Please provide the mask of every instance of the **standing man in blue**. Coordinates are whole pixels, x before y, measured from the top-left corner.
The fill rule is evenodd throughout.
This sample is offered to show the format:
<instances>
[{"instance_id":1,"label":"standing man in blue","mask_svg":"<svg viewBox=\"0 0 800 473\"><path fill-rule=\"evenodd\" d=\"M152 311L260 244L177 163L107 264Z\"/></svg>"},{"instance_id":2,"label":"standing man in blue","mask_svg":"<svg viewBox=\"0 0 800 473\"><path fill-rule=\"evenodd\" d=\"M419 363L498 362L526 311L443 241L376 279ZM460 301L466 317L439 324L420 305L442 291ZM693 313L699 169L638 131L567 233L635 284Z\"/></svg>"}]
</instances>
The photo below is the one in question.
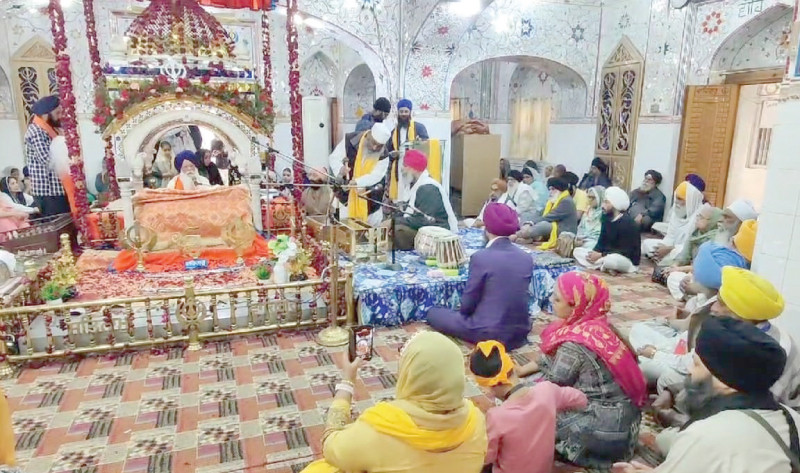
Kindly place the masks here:
<instances>
[{"instance_id":1,"label":"standing man in blue","mask_svg":"<svg viewBox=\"0 0 800 473\"><path fill-rule=\"evenodd\" d=\"M469 274L459 311L442 308L431 308L427 314L427 320L431 327L446 335L456 337L470 343L476 343L486 340L498 340L511 350L527 344L527 336L531 329L531 322L528 309L529 291L533 268L533 258L509 240L508 236L513 235L519 228L519 221L515 210L504 204L492 203L487 205L484 211L485 235L488 243L485 248L476 252L470 259Z\"/></svg>"},{"instance_id":2,"label":"standing man in blue","mask_svg":"<svg viewBox=\"0 0 800 473\"><path fill-rule=\"evenodd\" d=\"M373 103L373 110L369 113L363 115L356 125L355 132L359 133L370 130L375 123L382 123L388 116L391 112L391 103L386 97L380 97Z\"/></svg>"}]
</instances>

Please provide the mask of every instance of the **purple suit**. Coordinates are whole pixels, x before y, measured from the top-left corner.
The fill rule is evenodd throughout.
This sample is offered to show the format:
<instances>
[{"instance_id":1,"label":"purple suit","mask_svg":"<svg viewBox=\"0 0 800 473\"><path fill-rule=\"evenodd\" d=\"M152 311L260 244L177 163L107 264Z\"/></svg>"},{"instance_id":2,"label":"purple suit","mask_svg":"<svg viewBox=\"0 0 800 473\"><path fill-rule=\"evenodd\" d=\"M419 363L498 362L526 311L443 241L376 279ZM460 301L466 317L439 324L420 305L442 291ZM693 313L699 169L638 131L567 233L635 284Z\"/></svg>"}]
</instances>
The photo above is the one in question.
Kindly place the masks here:
<instances>
[{"instance_id":1,"label":"purple suit","mask_svg":"<svg viewBox=\"0 0 800 473\"><path fill-rule=\"evenodd\" d=\"M519 348L527 343L527 336L531 329L531 324L528 307L530 282L532 277L533 263L531 256L516 246L507 238L502 237L495 240L490 247L478 251L470 258L469 275L461 301L460 312L444 308L431 308L427 314L427 321L434 329L446 335L453 336L473 344L486 340L497 340L503 343L509 350Z\"/></svg>"}]
</instances>

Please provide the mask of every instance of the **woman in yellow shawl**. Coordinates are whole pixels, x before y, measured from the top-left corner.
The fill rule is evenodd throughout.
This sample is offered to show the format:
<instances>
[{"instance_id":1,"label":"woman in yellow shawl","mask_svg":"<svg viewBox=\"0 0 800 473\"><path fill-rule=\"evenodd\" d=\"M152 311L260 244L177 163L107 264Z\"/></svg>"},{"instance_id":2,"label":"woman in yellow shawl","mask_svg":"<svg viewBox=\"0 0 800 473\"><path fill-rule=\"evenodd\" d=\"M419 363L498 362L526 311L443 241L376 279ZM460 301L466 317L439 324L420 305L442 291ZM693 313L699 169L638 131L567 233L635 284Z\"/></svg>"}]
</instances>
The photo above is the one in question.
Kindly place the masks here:
<instances>
[{"instance_id":1,"label":"woman in yellow shawl","mask_svg":"<svg viewBox=\"0 0 800 473\"><path fill-rule=\"evenodd\" d=\"M481 471L487 448L487 441L484 416L471 401L464 399L465 381L465 369L464 358L459 348L447 337L435 332L421 332L411 339L402 351L399 366L396 401L382 402L367 410L352 423L350 417L351 392L360 361L345 366L342 375L343 382L336 386L336 395L329 411L323 441L323 459L309 465L303 473L363 472L424 473L477 473Z\"/></svg>"},{"instance_id":2,"label":"woman in yellow shawl","mask_svg":"<svg viewBox=\"0 0 800 473\"><path fill-rule=\"evenodd\" d=\"M16 465L15 458L15 439L13 429L10 409L4 392L0 388L0 471L3 471Z\"/></svg>"}]
</instances>

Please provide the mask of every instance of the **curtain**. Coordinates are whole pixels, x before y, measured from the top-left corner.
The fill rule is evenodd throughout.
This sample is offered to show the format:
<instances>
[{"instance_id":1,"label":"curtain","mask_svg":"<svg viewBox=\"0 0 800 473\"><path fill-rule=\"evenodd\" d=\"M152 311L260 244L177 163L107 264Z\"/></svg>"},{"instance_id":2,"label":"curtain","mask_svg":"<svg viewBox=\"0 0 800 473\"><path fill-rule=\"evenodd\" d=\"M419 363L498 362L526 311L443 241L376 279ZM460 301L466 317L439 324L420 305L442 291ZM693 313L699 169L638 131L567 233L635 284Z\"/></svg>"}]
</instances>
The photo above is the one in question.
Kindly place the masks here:
<instances>
[{"instance_id":1,"label":"curtain","mask_svg":"<svg viewBox=\"0 0 800 473\"><path fill-rule=\"evenodd\" d=\"M529 159L538 160L547 160L549 126L551 114L551 98L543 99L519 99L512 102L511 123L512 129L510 158L525 160Z\"/></svg>"}]
</instances>

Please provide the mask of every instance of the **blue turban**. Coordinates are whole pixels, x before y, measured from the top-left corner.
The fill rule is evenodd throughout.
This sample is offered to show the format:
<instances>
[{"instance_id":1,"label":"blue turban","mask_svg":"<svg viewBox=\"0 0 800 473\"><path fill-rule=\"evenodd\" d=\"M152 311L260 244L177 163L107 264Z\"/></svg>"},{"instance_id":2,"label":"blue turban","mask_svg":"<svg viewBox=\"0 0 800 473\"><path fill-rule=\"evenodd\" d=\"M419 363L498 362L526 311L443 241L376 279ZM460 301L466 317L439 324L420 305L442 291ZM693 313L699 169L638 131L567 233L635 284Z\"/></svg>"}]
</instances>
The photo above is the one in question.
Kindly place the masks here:
<instances>
[{"instance_id":1,"label":"blue turban","mask_svg":"<svg viewBox=\"0 0 800 473\"><path fill-rule=\"evenodd\" d=\"M60 102L58 96L52 95L40 99L33 104L31 108L31 112L35 115L46 115L52 112L59 106Z\"/></svg>"},{"instance_id":2,"label":"blue turban","mask_svg":"<svg viewBox=\"0 0 800 473\"><path fill-rule=\"evenodd\" d=\"M411 101L407 99L404 98L399 101L397 105L398 110L402 108L406 108L410 110L411 110L413 109L413 105Z\"/></svg>"},{"instance_id":3,"label":"blue turban","mask_svg":"<svg viewBox=\"0 0 800 473\"><path fill-rule=\"evenodd\" d=\"M706 187L705 181L701 177L696 174L688 174L684 179L691 184L697 189L701 192L704 192Z\"/></svg>"},{"instance_id":4,"label":"blue turban","mask_svg":"<svg viewBox=\"0 0 800 473\"><path fill-rule=\"evenodd\" d=\"M189 150L185 150L177 154L174 160L175 168L180 173L183 162L187 160L199 168L200 166L199 161L195 153Z\"/></svg>"},{"instance_id":5,"label":"blue turban","mask_svg":"<svg viewBox=\"0 0 800 473\"><path fill-rule=\"evenodd\" d=\"M711 242L707 242L701 245L695 258L693 264L693 270L694 280L699 284L707 288L717 290L721 287L722 267L730 266L747 269L748 265L747 261L740 253L733 249Z\"/></svg>"}]
</instances>

